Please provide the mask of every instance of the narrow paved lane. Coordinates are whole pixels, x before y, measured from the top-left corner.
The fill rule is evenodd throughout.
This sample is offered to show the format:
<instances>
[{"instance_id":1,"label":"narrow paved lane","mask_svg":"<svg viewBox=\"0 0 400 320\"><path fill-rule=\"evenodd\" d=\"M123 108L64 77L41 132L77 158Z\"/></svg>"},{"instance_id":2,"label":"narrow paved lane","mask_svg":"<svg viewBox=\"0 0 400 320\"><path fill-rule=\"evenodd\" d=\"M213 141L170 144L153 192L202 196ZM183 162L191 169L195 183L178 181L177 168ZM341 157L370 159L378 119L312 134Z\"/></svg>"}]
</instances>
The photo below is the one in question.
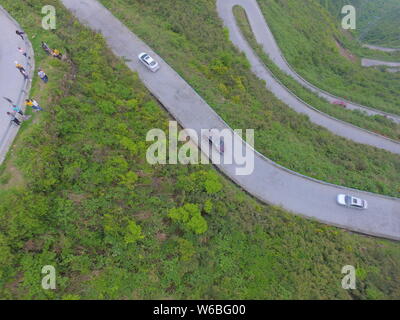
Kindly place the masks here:
<instances>
[{"instance_id":1,"label":"narrow paved lane","mask_svg":"<svg viewBox=\"0 0 400 320\"><path fill-rule=\"evenodd\" d=\"M367 67L376 66L383 65L381 66L396 67L400 67L400 62L390 62L378 60L372 59L363 58L362 61L362 66Z\"/></svg>"},{"instance_id":2,"label":"narrow paved lane","mask_svg":"<svg viewBox=\"0 0 400 320\"><path fill-rule=\"evenodd\" d=\"M378 46L365 44L362 46L368 48L372 50L376 50L386 52L393 52L400 51L400 49L390 48L389 48Z\"/></svg>"},{"instance_id":3,"label":"narrow paved lane","mask_svg":"<svg viewBox=\"0 0 400 320\"><path fill-rule=\"evenodd\" d=\"M235 5L239 5L245 9L249 19L250 24L257 42L263 46L264 50L270 57L273 62L283 71L292 77L304 87L331 103L338 100L346 101L347 108L353 110L360 110L370 115L379 115L387 117L400 124L400 116L391 114L354 103L333 95L323 90L318 88L307 81L294 71L288 63L281 52L271 31L260 9L256 0L217 0L217 9L220 16L230 31L231 40L242 50L248 55L248 46L246 41L241 39L240 30L237 26L232 10Z\"/></svg>"},{"instance_id":4,"label":"narrow paved lane","mask_svg":"<svg viewBox=\"0 0 400 320\"><path fill-rule=\"evenodd\" d=\"M287 210L325 223L368 234L393 239L400 240L400 199L397 199L341 187L329 184L303 176L280 166L256 152L255 157L255 169L251 175L237 175L236 169L242 166L236 163L219 165L217 167L246 191L265 202L281 206ZM80 21L94 30L102 33L110 47L117 56L126 58L129 68L137 72L140 78L146 86L159 100L175 119L185 128L193 128L199 135L201 129L216 128L220 129L229 128L226 124L204 100L164 61L149 47L127 28L105 8L95 0L61 0L67 8L71 10ZM336 194L346 192L365 199L369 202L370 208L365 211L350 210L336 205ZM147 70L137 59L137 55L143 51L149 53L159 61L161 69L155 74ZM241 138L235 134L235 140L242 142ZM250 146L246 144L246 151L252 150Z\"/></svg>"},{"instance_id":5,"label":"narrow paved lane","mask_svg":"<svg viewBox=\"0 0 400 320\"><path fill-rule=\"evenodd\" d=\"M11 125L10 118L6 113L7 111L12 112L12 105L2 97L8 98L20 107L31 83L25 79L15 67L15 60L24 66L25 70L30 71L33 64L33 57L30 62L18 51L18 47L25 49L32 55L29 42L24 41L14 32L18 29L21 30L19 25L12 19L4 9L0 5L0 83L0 164L2 163L10 146L18 131L18 126Z\"/></svg>"},{"instance_id":6,"label":"narrow paved lane","mask_svg":"<svg viewBox=\"0 0 400 320\"><path fill-rule=\"evenodd\" d=\"M267 52L275 62L282 67L286 66L285 70L289 70L281 55L279 50L268 28L255 0L217 0L217 10L225 25L230 31L229 35L231 40L239 49L245 53L251 65L253 72L260 78L265 80L267 89L274 93L274 95L297 112L302 113L307 115L311 121L327 129L333 133L361 144L366 144L389 151L393 153L400 154L400 142L384 137L340 120L334 118L314 108L299 98L288 89L277 79L273 75L255 53L242 34L236 22L232 9L235 4L245 4L244 8L249 15L252 25L253 30L258 30L258 41L268 48Z\"/></svg>"}]
</instances>

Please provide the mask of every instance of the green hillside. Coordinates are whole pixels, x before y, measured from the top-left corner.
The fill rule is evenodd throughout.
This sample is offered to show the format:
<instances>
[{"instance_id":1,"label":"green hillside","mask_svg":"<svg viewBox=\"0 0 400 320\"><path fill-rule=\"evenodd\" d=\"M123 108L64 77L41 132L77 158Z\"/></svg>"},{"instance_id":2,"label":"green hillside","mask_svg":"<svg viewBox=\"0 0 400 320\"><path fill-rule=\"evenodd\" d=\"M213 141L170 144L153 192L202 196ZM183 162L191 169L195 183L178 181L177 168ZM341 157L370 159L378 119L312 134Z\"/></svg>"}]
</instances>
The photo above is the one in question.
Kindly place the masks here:
<instances>
[{"instance_id":1,"label":"green hillside","mask_svg":"<svg viewBox=\"0 0 400 320\"><path fill-rule=\"evenodd\" d=\"M167 129L169 116L125 64L111 53L102 37L83 27L55 0L16 1L2 0L2 4L22 25L33 41L36 62L49 73L50 82L45 86L35 79L32 93L46 110L25 123L7 160L0 168L0 299L375 299L400 297L400 243L350 233L298 217L279 208L259 203L222 176L212 166L150 165L146 162L146 133L153 128ZM266 92L264 84L253 76L243 56L239 56L227 39L215 12L214 2L209 0L127 1L103 1L130 21L134 21L138 32L155 46L163 40L172 57L180 58L182 49L189 59L180 61L194 75L196 88L224 116L235 115L253 123L268 143L264 148L277 158L286 151L290 157L282 160L303 171L326 172L331 178L368 189L398 195L400 191L396 175L400 167L398 157L344 141L312 125L304 118L292 112ZM58 26L56 30L49 32L41 28L41 7L50 4L56 6ZM342 267L349 264L357 268L357 289L350 292L341 288ZM42 269L46 264L55 266L57 273L57 290L41 289ZM39 46L42 40L66 53L67 61L49 58ZM229 119L236 128L246 128L246 121ZM205 34L199 27L205 20L208 27ZM189 222L178 217L186 214L191 217ZM217 58L206 63L211 54Z\"/></svg>"},{"instance_id":2,"label":"green hillside","mask_svg":"<svg viewBox=\"0 0 400 320\"><path fill-rule=\"evenodd\" d=\"M341 13L341 9L344 5L351 4L357 9L357 28L355 32L359 39L365 43L395 48L400 48L400 1L396 0L319 0L333 15L340 19L342 17Z\"/></svg>"},{"instance_id":3,"label":"green hillside","mask_svg":"<svg viewBox=\"0 0 400 320\"><path fill-rule=\"evenodd\" d=\"M348 49L355 45L352 40L344 33L338 21L333 18L316 0L307 0L300 2L296 0L258 0L262 11L285 57L295 70L310 82L325 90L343 98L391 113L400 114L400 73L390 73L371 68L363 68L358 57L354 57Z\"/></svg>"},{"instance_id":4,"label":"green hillside","mask_svg":"<svg viewBox=\"0 0 400 320\"><path fill-rule=\"evenodd\" d=\"M140 2L131 3L127 0L103 0L104 4L131 29L162 56L227 122L232 128L255 128L255 143L257 150L278 163L293 170L325 181L380 193L385 193L396 196L400 193L400 182L397 178L397 172L400 161L398 156L363 145L356 144L332 134L326 130L311 123L305 116L301 116L285 105L266 89L264 83L257 78L248 67L248 63L228 39L216 10L214 1L201 0L194 4L189 1L181 0L150 6Z\"/></svg>"},{"instance_id":5,"label":"green hillside","mask_svg":"<svg viewBox=\"0 0 400 320\"><path fill-rule=\"evenodd\" d=\"M243 35L262 61L264 62L266 66L290 91L313 107L336 118L377 133L394 139L400 140L400 125L390 120L380 116L368 116L357 110L352 111L341 108L331 104L324 99L313 93L305 88L294 79L281 70L269 57L265 52L263 47L256 40L252 30L245 10L240 6L235 6L234 11L235 17Z\"/></svg>"}]
</instances>

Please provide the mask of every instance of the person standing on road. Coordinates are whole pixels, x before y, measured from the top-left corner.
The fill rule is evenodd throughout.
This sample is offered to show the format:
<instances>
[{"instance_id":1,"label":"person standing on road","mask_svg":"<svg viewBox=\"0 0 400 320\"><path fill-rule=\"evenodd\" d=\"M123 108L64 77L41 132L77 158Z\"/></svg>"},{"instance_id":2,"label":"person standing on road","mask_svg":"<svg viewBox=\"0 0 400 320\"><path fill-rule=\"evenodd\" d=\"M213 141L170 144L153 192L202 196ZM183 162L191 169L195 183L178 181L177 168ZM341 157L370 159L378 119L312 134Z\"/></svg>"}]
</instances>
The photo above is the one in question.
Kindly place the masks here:
<instances>
[{"instance_id":1,"label":"person standing on road","mask_svg":"<svg viewBox=\"0 0 400 320\"><path fill-rule=\"evenodd\" d=\"M21 124L21 120L17 116L18 112L17 114L10 113L12 112L7 112L7 115L11 117L11 122L13 122L17 125L20 125Z\"/></svg>"},{"instance_id":2,"label":"person standing on road","mask_svg":"<svg viewBox=\"0 0 400 320\"><path fill-rule=\"evenodd\" d=\"M48 81L48 77L44 71L40 68L38 70L38 75L44 83L47 83Z\"/></svg>"},{"instance_id":3,"label":"person standing on road","mask_svg":"<svg viewBox=\"0 0 400 320\"><path fill-rule=\"evenodd\" d=\"M24 32L17 30L16 29L16 34L20 36L22 39L23 40L25 40L23 36L23 34L26 34Z\"/></svg>"},{"instance_id":4,"label":"person standing on road","mask_svg":"<svg viewBox=\"0 0 400 320\"><path fill-rule=\"evenodd\" d=\"M4 99L12 105L14 105L14 103L11 99L7 97L3 97Z\"/></svg>"},{"instance_id":5,"label":"person standing on road","mask_svg":"<svg viewBox=\"0 0 400 320\"><path fill-rule=\"evenodd\" d=\"M24 115L20 107L16 105L13 105L13 111L16 113L18 113L23 116Z\"/></svg>"},{"instance_id":6,"label":"person standing on road","mask_svg":"<svg viewBox=\"0 0 400 320\"><path fill-rule=\"evenodd\" d=\"M23 66L16 61L15 60L16 67L24 77L26 80L28 77L28 76L26 71Z\"/></svg>"},{"instance_id":7,"label":"person standing on road","mask_svg":"<svg viewBox=\"0 0 400 320\"><path fill-rule=\"evenodd\" d=\"M18 51L24 56L28 58L26 51L20 47L18 47Z\"/></svg>"},{"instance_id":8,"label":"person standing on road","mask_svg":"<svg viewBox=\"0 0 400 320\"><path fill-rule=\"evenodd\" d=\"M15 111L19 112L20 108L15 104L14 103L12 100L6 97L3 97L4 99L10 103L14 111ZM22 115L22 110L21 113Z\"/></svg>"}]
</instances>

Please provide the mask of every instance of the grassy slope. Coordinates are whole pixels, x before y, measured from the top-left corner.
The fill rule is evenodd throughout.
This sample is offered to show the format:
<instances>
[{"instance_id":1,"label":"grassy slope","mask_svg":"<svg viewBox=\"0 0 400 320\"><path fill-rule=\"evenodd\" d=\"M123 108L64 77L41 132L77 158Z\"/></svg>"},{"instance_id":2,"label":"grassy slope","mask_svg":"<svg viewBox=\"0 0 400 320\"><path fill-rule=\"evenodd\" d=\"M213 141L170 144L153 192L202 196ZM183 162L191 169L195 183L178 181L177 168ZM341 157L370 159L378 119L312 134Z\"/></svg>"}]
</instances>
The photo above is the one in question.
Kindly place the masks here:
<instances>
[{"instance_id":1,"label":"grassy slope","mask_svg":"<svg viewBox=\"0 0 400 320\"><path fill-rule=\"evenodd\" d=\"M391 62L400 62L400 51L390 52L384 52L370 49L362 47L362 44L358 43L350 33L346 33L345 43L345 47L350 51L359 57L367 58L372 59ZM382 70L386 70L385 69L381 67Z\"/></svg>"},{"instance_id":2,"label":"grassy slope","mask_svg":"<svg viewBox=\"0 0 400 320\"><path fill-rule=\"evenodd\" d=\"M45 88L36 82L33 91L48 111L39 116L41 121L22 132L15 147L15 163L25 176L26 188L0 191L0 298L127 299L154 298L345 298L398 298L400 294L400 244L351 234L290 215L277 208L260 205L224 179L218 178L210 166L149 166L144 160L145 149L144 138L147 131L155 127L166 128L168 118L139 81L105 46L103 39L82 27L54 0L17 3L12 0L3 0L2 4L19 21L30 35L36 35L34 46L38 63L48 71L51 81ZM198 204L208 223L208 231L198 236L180 227L166 216L167 209L189 202ZM40 8L45 4L56 5L59 25L55 32L46 32L40 28ZM356 265L358 277L357 290L349 292L340 288L342 265ZM57 272L57 291L43 291L40 286L42 265L55 265ZM67 53L70 60L64 64L46 57L38 46L41 39ZM145 238L131 242L134 233L126 225L135 221ZM216 192L204 187L211 184Z\"/></svg>"},{"instance_id":3,"label":"grassy slope","mask_svg":"<svg viewBox=\"0 0 400 320\"><path fill-rule=\"evenodd\" d=\"M336 40L347 48L351 41L342 30L339 22L332 17L316 0L304 0L300 6L298 0L259 0L258 2L275 37L286 58L296 71L312 83L334 94L361 104L392 113L400 114L400 97L398 93L400 89L400 73L390 73L370 68L363 68L357 60L353 62L340 54Z\"/></svg>"},{"instance_id":4,"label":"grassy slope","mask_svg":"<svg viewBox=\"0 0 400 320\"><path fill-rule=\"evenodd\" d=\"M333 105L303 87L295 80L280 70L269 58L269 57L255 38L248 20L245 10L241 6L236 6L234 9L235 16L243 34L249 43L270 71L288 88L304 101L316 108L334 117L368 130L388 137L393 139L400 140L400 126L391 121L380 116L376 116L372 117L365 115L361 112L357 111L346 110L341 107Z\"/></svg>"},{"instance_id":5,"label":"grassy slope","mask_svg":"<svg viewBox=\"0 0 400 320\"><path fill-rule=\"evenodd\" d=\"M357 14L357 26L356 33L360 40L367 43L396 48L400 48L399 30L400 26L399 18L400 14L400 4L398 0L318 0L336 17L341 18L341 8L345 5L350 4L355 6Z\"/></svg>"},{"instance_id":6,"label":"grassy slope","mask_svg":"<svg viewBox=\"0 0 400 320\"><path fill-rule=\"evenodd\" d=\"M146 5L140 2L131 3L126 0L103 1L129 27L159 53L177 72L181 74L210 105L234 128L255 128L255 147L268 157L293 170L322 180L366 190L400 196L400 182L398 178L400 163L400 157L363 145L359 145L333 135L326 130L310 123L305 116L300 116L281 102L271 93L265 89L265 85L248 69L247 62L231 43L223 31L220 20L216 12L214 1L189 1L177 0L173 2L164 2L157 5Z\"/></svg>"}]
</instances>

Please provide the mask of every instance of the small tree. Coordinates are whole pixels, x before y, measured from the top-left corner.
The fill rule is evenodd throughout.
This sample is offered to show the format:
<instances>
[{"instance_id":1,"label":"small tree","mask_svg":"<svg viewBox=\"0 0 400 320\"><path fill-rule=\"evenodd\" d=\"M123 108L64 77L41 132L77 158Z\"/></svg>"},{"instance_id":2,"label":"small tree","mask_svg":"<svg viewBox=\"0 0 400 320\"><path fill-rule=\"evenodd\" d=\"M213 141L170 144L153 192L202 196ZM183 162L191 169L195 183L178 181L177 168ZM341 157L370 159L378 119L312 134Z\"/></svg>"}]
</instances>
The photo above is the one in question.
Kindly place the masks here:
<instances>
[{"instance_id":1,"label":"small tree","mask_svg":"<svg viewBox=\"0 0 400 320\"><path fill-rule=\"evenodd\" d=\"M170 209L168 215L173 221L178 222L187 230L193 231L197 234L201 234L207 231L208 227L207 222L201 215L199 207L195 204L187 203L183 207Z\"/></svg>"},{"instance_id":2,"label":"small tree","mask_svg":"<svg viewBox=\"0 0 400 320\"><path fill-rule=\"evenodd\" d=\"M141 239L145 238L144 237L142 234L142 230L140 226L136 224L136 222L132 220L128 222L128 224L125 236L125 243L129 244L130 243L134 243Z\"/></svg>"}]
</instances>

